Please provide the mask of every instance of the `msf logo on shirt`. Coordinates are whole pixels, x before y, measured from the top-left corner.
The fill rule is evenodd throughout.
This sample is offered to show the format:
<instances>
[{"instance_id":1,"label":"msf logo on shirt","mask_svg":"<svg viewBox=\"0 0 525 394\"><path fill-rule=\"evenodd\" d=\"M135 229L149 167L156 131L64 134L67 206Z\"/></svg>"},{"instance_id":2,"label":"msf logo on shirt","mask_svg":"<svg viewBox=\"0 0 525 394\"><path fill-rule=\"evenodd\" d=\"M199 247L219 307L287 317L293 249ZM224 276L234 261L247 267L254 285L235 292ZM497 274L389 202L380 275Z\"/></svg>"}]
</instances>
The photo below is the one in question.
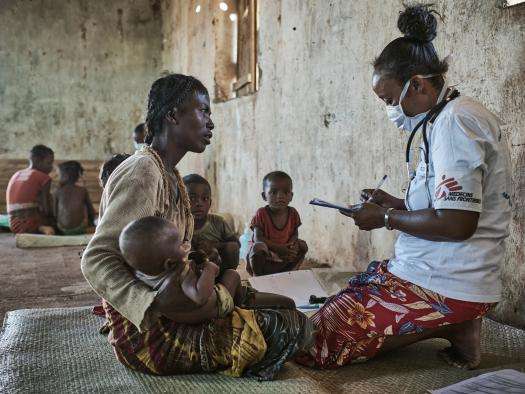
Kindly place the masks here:
<instances>
[{"instance_id":1,"label":"msf logo on shirt","mask_svg":"<svg viewBox=\"0 0 525 394\"><path fill-rule=\"evenodd\" d=\"M447 178L445 174L442 177L442 182L436 186L435 196L436 200L444 199L444 198L448 197L451 192L459 191L463 189L455 179L454 177Z\"/></svg>"}]
</instances>

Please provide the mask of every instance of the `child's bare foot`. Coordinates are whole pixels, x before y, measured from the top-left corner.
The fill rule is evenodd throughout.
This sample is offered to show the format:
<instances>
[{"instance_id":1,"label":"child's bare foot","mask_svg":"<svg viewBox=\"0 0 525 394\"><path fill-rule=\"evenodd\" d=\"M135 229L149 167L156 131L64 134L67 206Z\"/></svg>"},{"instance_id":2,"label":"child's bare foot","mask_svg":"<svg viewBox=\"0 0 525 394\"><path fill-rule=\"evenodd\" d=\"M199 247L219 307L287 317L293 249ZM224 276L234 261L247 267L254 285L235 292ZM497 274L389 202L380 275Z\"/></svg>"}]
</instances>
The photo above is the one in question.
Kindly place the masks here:
<instances>
[{"instance_id":1,"label":"child's bare foot","mask_svg":"<svg viewBox=\"0 0 525 394\"><path fill-rule=\"evenodd\" d=\"M450 325L443 336L451 342L451 346L439 352L438 355L449 364L456 367L464 369L475 369L479 364L481 359L480 348L481 319L476 319L457 324Z\"/></svg>"},{"instance_id":2,"label":"child's bare foot","mask_svg":"<svg viewBox=\"0 0 525 394\"><path fill-rule=\"evenodd\" d=\"M43 234L46 235L55 235L55 231L53 227L49 226L42 225L38 227L38 231Z\"/></svg>"}]
</instances>

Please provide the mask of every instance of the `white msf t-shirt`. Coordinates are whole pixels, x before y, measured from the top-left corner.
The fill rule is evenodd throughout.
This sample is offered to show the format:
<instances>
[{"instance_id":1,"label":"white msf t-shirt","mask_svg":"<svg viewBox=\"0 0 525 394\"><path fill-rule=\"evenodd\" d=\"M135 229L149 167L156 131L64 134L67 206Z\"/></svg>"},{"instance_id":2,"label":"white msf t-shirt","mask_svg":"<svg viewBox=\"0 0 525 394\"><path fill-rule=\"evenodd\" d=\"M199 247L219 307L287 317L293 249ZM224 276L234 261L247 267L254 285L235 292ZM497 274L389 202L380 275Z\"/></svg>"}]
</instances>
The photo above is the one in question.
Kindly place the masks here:
<instances>
[{"instance_id":1,"label":"white msf t-shirt","mask_svg":"<svg viewBox=\"0 0 525 394\"><path fill-rule=\"evenodd\" d=\"M476 101L468 97L460 96L449 103L439 115L433 125L426 127L430 152L429 161L429 178L425 184L425 165L422 153L415 177L411 182L404 202L409 210L432 208L437 209L455 209L480 212L478 226L473 236L467 240L459 242L441 242L424 240L404 233L400 234L395 246L395 256L387 267L394 275L447 297L465 301L491 303L501 299L501 286L500 269L504 256L504 240L508 235L511 216L510 209L510 179L508 154L501 142L501 133L497 117Z\"/></svg>"}]
</instances>

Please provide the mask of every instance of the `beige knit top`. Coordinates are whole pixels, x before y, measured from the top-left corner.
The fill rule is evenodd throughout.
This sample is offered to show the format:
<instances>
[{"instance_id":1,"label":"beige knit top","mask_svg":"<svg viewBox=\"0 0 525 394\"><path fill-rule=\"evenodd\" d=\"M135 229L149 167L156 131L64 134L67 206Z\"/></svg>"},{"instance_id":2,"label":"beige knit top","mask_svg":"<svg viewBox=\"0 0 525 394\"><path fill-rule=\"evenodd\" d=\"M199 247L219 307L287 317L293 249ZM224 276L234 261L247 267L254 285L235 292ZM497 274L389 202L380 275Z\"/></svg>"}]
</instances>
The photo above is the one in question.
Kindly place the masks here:
<instances>
[{"instance_id":1,"label":"beige knit top","mask_svg":"<svg viewBox=\"0 0 525 394\"><path fill-rule=\"evenodd\" d=\"M131 270L123 258L118 245L118 238L123 228L133 220L148 216L159 216L176 223L189 251L193 227L193 220L184 203L189 201L179 174L177 184L170 180L161 160L151 148L144 148L123 162L111 175L103 192L100 206L99 223L92 239L84 252L81 263L82 272L92 288L114 308L142 331L147 330L157 318L149 309L157 293L144 283L136 279Z\"/></svg>"}]
</instances>

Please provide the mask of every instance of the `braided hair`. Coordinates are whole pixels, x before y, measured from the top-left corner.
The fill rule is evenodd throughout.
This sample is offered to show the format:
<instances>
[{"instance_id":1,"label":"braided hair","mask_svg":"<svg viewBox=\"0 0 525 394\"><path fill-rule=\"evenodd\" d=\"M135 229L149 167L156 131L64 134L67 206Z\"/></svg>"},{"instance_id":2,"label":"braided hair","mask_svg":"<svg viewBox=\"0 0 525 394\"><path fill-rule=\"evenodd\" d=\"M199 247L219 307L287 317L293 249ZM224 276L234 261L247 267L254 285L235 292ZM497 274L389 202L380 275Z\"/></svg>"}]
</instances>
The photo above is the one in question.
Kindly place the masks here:
<instances>
[{"instance_id":1,"label":"braided hair","mask_svg":"<svg viewBox=\"0 0 525 394\"><path fill-rule=\"evenodd\" d=\"M186 188L180 173L177 168L173 169L176 177L177 187L183 206L184 214L186 218L186 229L183 237L183 241L188 241L192 238L194 226L194 220L191 211L191 202ZM153 159L157 165L161 170L164 193L165 193L162 197L165 207L169 206L175 199L168 174L161 158L155 150L149 146L147 146L142 148L142 152L146 153L152 156Z\"/></svg>"},{"instance_id":2,"label":"braided hair","mask_svg":"<svg viewBox=\"0 0 525 394\"><path fill-rule=\"evenodd\" d=\"M414 75L421 74L443 74L447 72L449 66L445 60L440 60L432 42L436 36L437 21L434 13L443 19L437 11L431 8L434 4L416 4L409 6L405 5L405 10L400 13L397 25L403 36L395 39L388 44L374 61L373 65L375 72L387 77L396 79L403 84ZM441 75L428 80L438 89L443 82Z\"/></svg>"},{"instance_id":3,"label":"braided hair","mask_svg":"<svg viewBox=\"0 0 525 394\"><path fill-rule=\"evenodd\" d=\"M180 74L169 74L156 80L151 87L148 98L147 114L146 119L146 132L145 143L149 145L152 141L154 136L162 133L163 122L167 115L175 109L180 109L194 93L200 93L209 96L207 89L199 80L191 76Z\"/></svg>"}]
</instances>

